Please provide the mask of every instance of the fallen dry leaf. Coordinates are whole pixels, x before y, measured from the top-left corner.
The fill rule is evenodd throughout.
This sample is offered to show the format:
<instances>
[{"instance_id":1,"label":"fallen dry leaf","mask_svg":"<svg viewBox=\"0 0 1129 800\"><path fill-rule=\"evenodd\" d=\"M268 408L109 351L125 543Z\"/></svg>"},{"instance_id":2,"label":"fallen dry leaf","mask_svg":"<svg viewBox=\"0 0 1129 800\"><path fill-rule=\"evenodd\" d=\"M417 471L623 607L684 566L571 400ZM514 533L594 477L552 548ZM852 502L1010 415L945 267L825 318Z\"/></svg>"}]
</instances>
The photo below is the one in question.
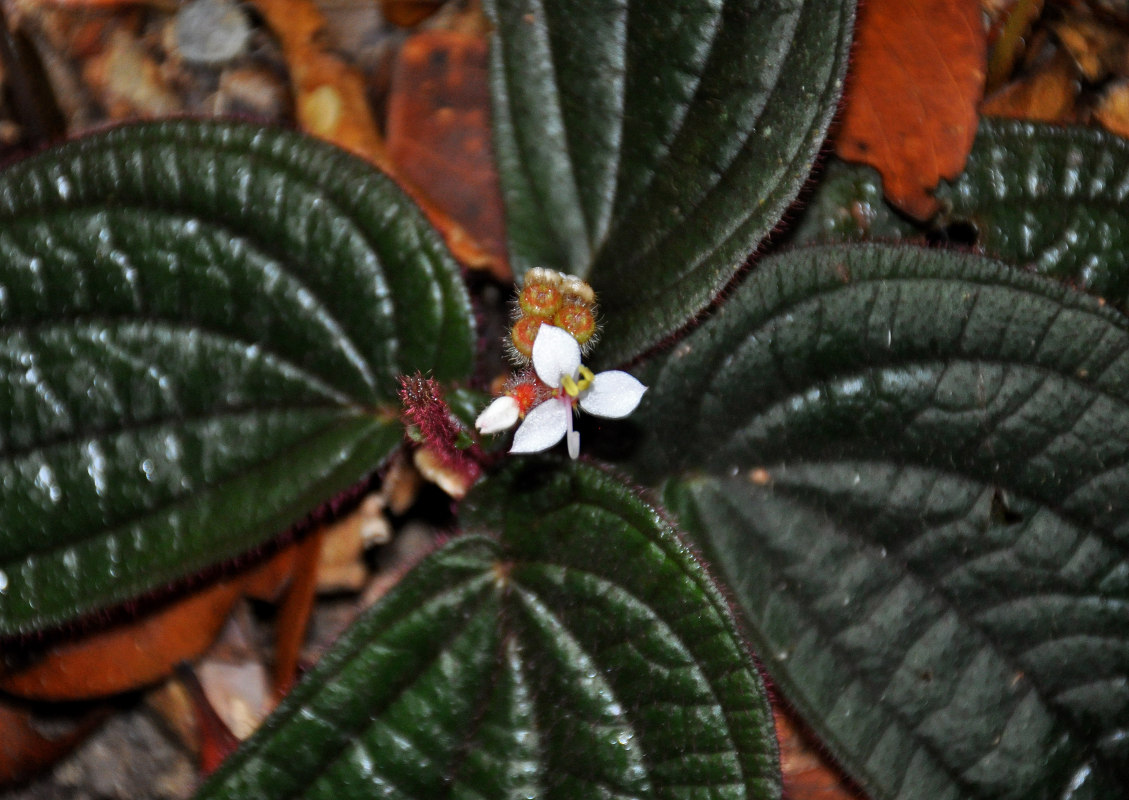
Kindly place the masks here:
<instances>
[{"instance_id":1,"label":"fallen dry leaf","mask_svg":"<svg viewBox=\"0 0 1129 800\"><path fill-rule=\"evenodd\" d=\"M95 726L104 720L110 709L106 706L39 713L22 706L0 699L0 787L26 779L67 753L92 731Z\"/></svg>"},{"instance_id":2,"label":"fallen dry leaf","mask_svg":"<svg viewBox=\"0 0 1129 800\"><path fill-rule=\"evenodd\" d=\"M487 72L487 43L483 37L432 30L409 38L400 52L394 71L388 110L388 149L399 175L419 190L432 222L440 228L457 258L469 267L486 269L504 282L512 278L506 261L505 234L500 184L493 159L489 125L490 106ZM451 218L446 223L433 216L433 209Z\"/></svg>"},{"instance_id":3,"label":"fallen dry leaf","mask_svg":"<svg viewBox=\"0 0 1129 800\"><path fill-rule=\"evenodd\" d=\"M217 660L206 660L197 667L196 674L209 703L226 726L237 739L244 740L254 732L272 708L273 703L270 697L269 680L265 667L257 661L249 659L236 663L230 663Z\"/></svg>"},{"instance_id":4,"label":"fallen dry leaf","mask_svg":"<svg viewBox=\"0 0 1129 800\"><path fill-rule=\"evenodd\" d=\"M275 629L274 661L272 671L272 680L275 699L280 700L289 692L296 679L301 647L314 605L318 569L323 539L323 529L319 529L286 549L291 560L286 572L288 579L285 591L282 596Z\"/></svg>"},{"instance_id":5,"label":"fallen dry leaf","mask_svg":"<svg viewBox=\"0 0 1129 800\"><path fill-rule=\"evenodd\" d=\"M1129 138L1129 80L1123 80L1108 86L1094 115L1095 119L1104 127L1112 133Z\"/></svg>"},{"instance_id":6,"label":"fallen dry leaf","mask_svg":"<svg viewBox=\"0 0 1129 800\"><path fill-rule=\"evenodd\" d=\"M177 743L194 756L198 754L200 743L199 725L196 715L193 700L182 680L175 676L145 693L144 700L145 706L154 713L162 725L175 739ZM186 665L181 671L188 670Z\"/></svg>"},{"instance_id":7,"label":"fallen dry leaf","mask_svg":"<svg viewBox=\"0 0 1129 800\"><path fill-rule=\"evenodd\" d=\"M279 41L290 71L297 119L300 127L310 134L331 142L385 169L389 167L386 151L368 103L364 79L360 72L327 49L324 40L325 18L312 0L250 0Z\"/></svg>"},{"instance_id":8,"label":"fallen dry leaf","mask_svg":"<svg viewBox=\"0 0 1129 800\"><path fill-rule=\"evenodd\" d=\"M150 6L170 8L175 8L176 0L17 0L17 7L32 8L39 6L55 8L74 9L129 9L141 6Z\"/></svg>"},{"instance_id":9,"label":"fallen dry leaf","mask_svg":"<svg viewBox=\"0 0 1129 800\"><path fill-rule=\"evenodd\" d=\"M366 542L361 529L370 521L370 517L359 509L326 528L317 571L317 593L361 590L368 577L368 570L363 558Z\"/></svg>"},{"instance_id":10,"label":"fallen dry leaf","mask_svg":"<svg viewBox=\"0 0 1129 800\"><path fill-rule=\"evenodd\" d=\"M389 155L377 128L367 97L362 74L328 50L325 43L326 18L311 0L251 0L278 39L290 70L296 116L300 127L307 132L357 154L396 178L441 234L455 258L468 267L486 269L508 276L508 270L498 266L498 257L487 250L428 192L421 190L411 178L403 174Z\"/></svg>"},{"instance_id":11,"label":"fallen dry leaf","mask_svg":"<svg viewBox=\"0 0 1129 800\"><path fill-rule=\"evenodd\" d=\"M173 115L183 110L180 100L166 85L158 64L145 50L137 39L121 28L113 32L105 51L87 61L83 68L83 78L102 100L108 117L113 120L124 120L136 117L157 117Z\"/></svg>"},{"instance_id":12,"label":"fallen dry leaf","mask_svg":"<svg viewBox=\"0 0 1129 800\"><path fill-rule=\"evenodd\" d=\"M1066 123L1074 121L1076 101L1080 91L1079 77L1074 62L1065 51L1056 51L1045 63L1027 75L1005 86L984 100L980 108L981 113L987 116L1011 117L1044 122Z\"/></svg>"},{"instance_id":13,"label":"fallen dry leaf","mask_svg":"<svg viewBox=\"0 0 1129 800\"><path fill-rule=\"evenodd\" d=\"M243 595L275 601L292 582L302 590L302 570L295 566L316 561L316 550L309 552L318 536L312 535L279 551L269 560L238 575L211 584L133 619L94 632L55 642L25 664L5 666L0 672L0 689L18 697L58 701L104 697L148 685L168 676L179 662L190 660L202 653L217 636L236 601ZM279 653L276 659L276 679L290 686L297 658L297 644L288 640L305 630L304 618L299 619L301 604L287 612L291 597L298 593L291 590L284 597L279 623ZM284 630L288 624L302 629L296 634Z\"/></svg>"},{"instance_id":14,"label":"fallen dry leaf","mask_svg":"<svg viewBox=\"0 0 1129 800\"><path fill-rule=\"evenodd\" d=\"M138 620L53 645L31 665L0 677L0 688L16 696L49 700L72 700L106 696L146 685L166 676L179 661L195 657L207 647L218 633L239 594L238 586L230 582L223 582L149 614Z\"/></svg>"},{"instance_id":15,"label":"fallen dry leaf","mask_svg":"<svg viewBox=\"0 0 1129 800\"><path fill-rule=\"evenodd\" d=\"M866 800L866 795L848 782L838 770L826 758L812 739L797 724L790 710L774 702L773 712L780 749L781 769L786 797L790 800Z\"/></svg>"},{"instance_id":16,"label":"fallen dry leaf","mask_svg":"<svg viewBox=\"0 0 1129 800\"><path fill-rule=\"evenodd\" d=\"M1125 31L1098 20L1081 15L1072 15L1051 27L1059 40L1075 61L1079 69L1089 82L1097 83L1111 74L1123 69L1127 64L1127 43Z\"/></svg>"},{"instance_id":17,"label":"fallen dry leaf","mask_svg":"<svg viewBox=\"0 0 1129 800\"><path fill-rule=\"evenodd\" d=\"M986 84L986 92L994 91L1006 82L1025 53L1031 29L1042 13L1044 0L1011 0L1004 8L987 9L991 23L988 35L990 47Z\"/></svg>"},{"instance_id":18,"label":"fallen dry leaf","mask_svg":"<svg viewBox=\"0 0 1129 800\"><path fill-rule=\"evenodd\" d=\"M477 476L471 476L464 472L452 469L445 465L441 456L437 455L435 451L427 447L422 447L414 451L413 458L413 463L425 479L435 484L452 498L458 500L464 497Z\"/></svg>"},{"instance_id":19,"label":"fallen dry leaf","mask_svg":"<svg viewBox=\"0 0 1129 800\"><path fill-rule=\"evenodd\" d=\"M188 697L195 725L197 758L201 774L206 777L213 772L233 753L239 748L240 740L229 728L213 707L203 687L193 671L185 666L178 670L178 678Z\"/></svg>"},{"instance_id":20,"label":"fallen dry leaf","mask_svg":"<svg viewBox=\"0 0 1129 800\"><path fill-rule=\"evenodd\" d=\"M213 111L220 116L248 116L263 120L282 121L289 117L289 89L282 80L268 69L256 66L226 69L221 73L218 86L213 98Z\"/></svg>"},{"instance_id":21,"label":"fallen dry leaf","mask_svg":"<svg viewBox=\"0 0 1129 800\"><path fill-rule=\"evenodd\" d=\"M927 219L939 206L930 193L941 178L955 177L963 167L977 128L976 106L982 91L986 65L986 34L983 27L979 0L870 0L859 8L856 40L836 150L845 160L869 164L880 171L888 200L916 218Z\"/></svg>"},{"instance_id":22,"label":"fallen dry leaf","mask_svg":"<svg viewBox=\"0 0 1129 800\"><path fill-rule=\"evenodd\" d=\"M381 485L380 494L385 506L393 515L404 515L416 501L423 483L423 478L406 456L404 450L399 450L392 458Z\"/></svg>"},{"instance_id":23,"label":"fallen dry leaf","mask_svg":"<svg viewBox=\"0 0 1129 800\"><path fill-rule=\"evenodd\" d=\"M383 17L394 25L407 28L414 27L435 13L443 4L444 0L381 0L380 4Z\"/></svg>"}]
</instances>

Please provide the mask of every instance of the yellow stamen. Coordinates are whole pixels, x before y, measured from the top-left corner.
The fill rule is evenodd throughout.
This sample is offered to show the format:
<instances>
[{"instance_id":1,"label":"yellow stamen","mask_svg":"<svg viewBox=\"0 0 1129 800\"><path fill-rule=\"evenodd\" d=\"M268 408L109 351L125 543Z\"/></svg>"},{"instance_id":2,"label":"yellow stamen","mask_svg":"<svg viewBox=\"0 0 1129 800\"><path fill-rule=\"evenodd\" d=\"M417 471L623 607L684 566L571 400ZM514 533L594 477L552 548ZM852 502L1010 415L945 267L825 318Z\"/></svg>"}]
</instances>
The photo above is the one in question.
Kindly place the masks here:
<instances>
[{"instance_id":1,"label":"yellow stamen","mask_svg":"<svg viewBox=\"0 0 1129 800\"><path fill-rule=\"evenodd\" d=\"M578 368L581 378L578 382L572 376L565 374L561 374L561 385L568 396L575 399L579 396L580 392L584 391L592 385L595 377L594 373L583 365Z\"/></svg>"}]
</instances>

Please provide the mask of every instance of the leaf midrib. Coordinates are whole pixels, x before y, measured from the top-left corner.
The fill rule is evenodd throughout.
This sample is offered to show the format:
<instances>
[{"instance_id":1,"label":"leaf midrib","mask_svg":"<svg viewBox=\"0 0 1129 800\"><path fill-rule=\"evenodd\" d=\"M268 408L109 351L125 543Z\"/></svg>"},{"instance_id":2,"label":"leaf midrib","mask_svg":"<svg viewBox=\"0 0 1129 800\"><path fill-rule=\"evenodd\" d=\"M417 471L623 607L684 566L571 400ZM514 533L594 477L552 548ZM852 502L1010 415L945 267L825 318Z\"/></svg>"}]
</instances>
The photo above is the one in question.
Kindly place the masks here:
<instances>
[{"instance_id":1,"label":"leaf midrib","mask_svg":"<svg viewBox=\"0 0 1129 800\"><path fill-rule=\"evenodd\" d=\"M15 222L40 221L49 216L64 217L71 213L119 213L124 211L148 218L161 214L168 218L191 219L207 226L212 230L246 242L283 271L292 286L305 292L316 301L316 309L322 311L322 315L312 312L317 318L333 323L327 332L335 336L335 343L369 388L376 392L379 382L371 364L339 317L328 311L331 307L320 293L315 291L292 267L294 259L269 239L257 237L251 228L233 224L229 218L211 217L203 218L196 213L172 204L156 203L150 206L135 204L117 204L112 209L91 201L86 203L74 203L55 209L48 215L29 214L25 217L10 217ZM401 327L394 301L390 302L392 327L396 334L385 341L385 354L389 365L398 363ZM356 219L341 212L340 216L350 218L355 231L365 242L379 267L380 275L384 277L385 265L377 256L379 250L366 228L358 223ZM137 309L136 318L146 320L143 309ZM84 315L95 319L98 315L92 312ZM324 325L318 324L319 330L325 330ZM0 324L0 332L8 327ZM445 325L447 315L442 314Z\"/></svg>"},{"instance_id":2,"label":"leaf midrib","mask_svg":"<svg viewBox=\"0 0 1129 800\"><path fill-rule=\"evenodd\" d=\"M980 624L976 614L966 613L946 589L943 580L922 574L900 555L900 551L887 548L884 560L895 564L899 574L909 576L920 586L931 589L930 595L939 599L948 612L953 614L967 630L974 631L977 638L1015 674L1020 674L1029 690L1038 700L1042 708L1069 731L1075 748L1081 749L1080 744L1087 741L1087 729L1050 696L1049 691L1027 673L1026 669L1016 661L1018 654L1013 654ZM927 740L916 737L916 727L896 707L885 702L883 696L886 688L869 679L864 671L852 671L854 678L869 687L871 696L897 718L904 729L915 733L915 742L929 752L948 776L972 795L974 786L960 775L956 775L945 761L938 757L942 752ZM814 505L803 493L778 484L773 490L799 505L817 509L834 521L840 534L856 552L873 550L873 545L862 535L851 535L845 532L851 528L846 520L831 512L827 504ZM805 602L795 599L805 611L808 622L819 631L826 646L844 654L844 650L833 639L840 631L823 622L819 615L810 613ZM725 493L719 493L720 498L736 518L743 518L740 510ZM1094 761L1107 770L1113 767L1107 758L1095 751L1091 755ZM1018 700L1008 713L1009 722L1022 701ZM850 664L852 659L841 656L835 660L841 665ZM811 710L809 704L807 716L818 719L821 715ZM952 474L968 480L968 475L950 470ZM898 661L904 667L905 654ZM849 747L839 752L852 752ZM779 567L778 559L772 559ZM921 468L933 470L932 466ZM1040 645L1052 640L1043 640Z\"/></svg>"},{"instance_id":3,"label":"leaf midrib","mask_svg":"<svg viewBox=\"0 0 1129 800\"><path fill-rule=\"evenodd\" d=\"M688 644L694 641L676 633L672 621L658 614L647 601L628 589L625 585L599 573L584 569L572 564L565 565L546 561L522 560L522 568L538 566L543 568L560 569L587 576L596 581L616 587L640 606L649 610L653 615L690 654L694 651ZM546 511L546 519L552 514L571 515L577 508L584 507L592 508L617 520L632 531L636 537L645 538L644 534L616 509L594 502L587 496ZM713 612L729 635L736 635L729 625L727 615L718 606L713 587L706 584L707 578L680 569L682 574L701 595L701 599L709 604ZM723 709L722 716L727 724L726 737L733 745L729 752L737 752L739 738L732 731L730 713L734 709L722 703L717 691L717 679L701 670L701 666L695 661L695 666L713 698L715 708ZM742 786L749 786L751 778L742 759L737 760ZM659 547L666 558L673 557L665 546L666 542L649 540L650 545ZM579 640L573 637L576 647L587 654L587 650L579 646ZM567 628L555 613L561 629ZM693 611L687 608L686 616L694 615ZM667 524L660 522L658 527L665 529ZM648 757L647 764L653 763Z\"/></svg>"},{"instance_id":4,"label":"leaf midrib","mask_svg":"<svg viewBox=\"0 0 1129 800\"><path fill-rule=\"evenodd\" d=\"M917 735L917 726L896 707L883 700L885 687L879 685L864 672L851 670L852 679L869 688L869 694L873 701L886 709L889 716L895 718L902 729L913 734L915 746L928 753L933 763L967 796L976 798L975 786L960 773L955 772L943 757L943 752L931 742ZM852 662L841 646L835 643L835 636L842 631L828 625L818 615L810 613L802 600L793 599L804 611L807 626L818 631L824 646L840 654L835 663L848 666ZM773 669L772 673L781 682L790 687L789 695L803 707L805 717L823 721L823 716L807 698L802 687L790 680L788 674ZM858 748L847 745L827 727L821 725L820 734L835 744L833 749L838 759L856 753ZM870 776L866 783L871 786L884 785L866 766L868 757L857 759L851 758L852 772ZM729 514L741 520L745 517L725 493L718 493L717 499L726 505ZM1027 684L1045 709L1050 707L1029 679ZM945 606L959 619L964 620L963 615L953 608L947 596L941 595ZM899 786L908 776L908 765L902 768L898 780ZM779 572L779 563L769 548L767 557L775 564L774 571ZM856 551L860 548L855 537L846 537ZM989 644L993 641L976 628L977 634ZM904 568L904 574L910 574L920 582L920 577ZM1010 664L1010 659L997 653L1002 660ZM1015 711L1014 707L1009 709L1009 720ZM868 752L873 753L873 747L868 745ZM767 650L770 642L764 641ZM906 567L899 559L899 566ZM905 661L903 653L900 663Z\"/></svg>"},{"instance_id":5,"label":"leaf midrib","mask_svg":"<svg viewBox=\"0 0 1129 800\"><path fill-rule=\"evenodd\" d=\"M903 458L893 463L916 466L996 485L1053 511L1061 517L1084 529L1091 529L1108 537L1109 542L1126 552L1128 543L1117 539L1115 528L1098 525L1097 521L1077 517L1075 513L1067 513L1062 505L1088 484L1115 470L1129 466L1129 446L1122 460L1103 465L1102 472L1088 473L1079 477L1078 481L1070 484L1062 483L1061 500L1029 497L1027 490L1008 481L1006 476L995 474L991 479L970 469L960 472L955 468L947 468L940 462L932 463L921 460ZM1129 401L1123 396L1103 391L1098 387L1052 369L1024 362L1022 366L1044 376L1077 384L1111 400L1116 400L1118 405L1129 408ZM793 392L749 412L750 416L731 426L736 435L773 409L785 405L800 393ZM880 365L868 364L866 368L849 372L829 374L820 378L821 383L840 382L849 378L889 369L892 365ZM939 371L958 362L955 358L948 361L927 360L898 362L898 366L937 366ZM1016 362L978 358L959 361L965 364L986 364L994 366L1015 367ZM837 448L836 452L843 453L843 439L824 444L826 448ZM1070 432L1066 431L1049 438L1053 442ZM702 402L708 394L704 392L696 407L700 412ZM1076 417L1071 424L1071 431L1080 419ZM985 436L993 430L984 429Z\"/></svg>"},{"instance_id":6,"label":"leaf midrib","mask_svg":"<svg viewBox=\"0 0 1129 800\"><path fill-rule=\"evenodd\" d=\"M0 562L4 564L17 563L32 556L40 556L62 550L74 545L97 539L104 539L127 532L132 526L153 518L163 516L170 511L199 503L201 499L222 491L226 485L262 471L266 467L285 458L287 454L296 452L312 441L324 436L329 432L356 418L350 417L336 419L296 440L286 447L278 451L267 461L260 461L249 469L228 475L217 482L194 487L193 491L171 498L167 501L144 509L138 514L121 518L92 534L88 530L77 531L78 537L36 546L29 541L21 550L20 556L14 560ZM374 425L380 426L380 422L374 419ZM151 425L145 425L138 429L143 430ZM323 478L324 474L315 477Z\"/></svg>"},{"instance_id":7,"label":"leaf midrib","mask_svg":"<svg viewBox=\"0 0 1129 800\"><path fill-rule=\"evenodd\" d=\"M148 314L126 314L116 315L78 313L8 324L0 323L0 337L27 333L60 332L73 335L84 325L92 329L100 325L126 331L134 326L146 332L167 331L186 339L203 334L228 350L246 350L253 347L257 349L260 357L274 368L272 374L288 380L299 380L308 389L313 390L342 407L364 405L360 401L330 384L322 377L311 372L308 368L293 361L289 354L264 346L264 342L236 337L231 331L211 325L205 325L193 319L171 318ZM374 381L374 398L392 402L390 395L380 398Z\"/></svg>"},{"instance_id":8,"label":"leaf midrib","mask_svg":"<svg viewBox=\"0 0 1129 800\"><path fill-rule=\"evenodd\" d=\"M678 124L668 132L668 141L663 144L661 154L650 171L646 181L641 183L629 203L621 208L617 208L617 201L622 195L622 187L625 179L622 170L623 142L627 120L626 81L623 83L625 97L621 97L618 138L619 146L616 152L615 170L616 174L612 198L608 205L609 219L622 219L627 217L645 196L664 165L668 162L672 147L683 133L688 111L693 106L699 95L704 69L700 69L694 76L694 89L689 98L680 108ZM725 11L724 4L717 12L708 43L704 48L705 56L703 64L708 61L723 25ZM605 224L603 233L598 242L594 242L592 262L596 262L613 233L613 226ZM637 10L644 0L637 0L633 6L629 1L627 6L625 30L627 41L631 39L632 8ZM629 49L625 53L625 75L631 74L632 66L626 59Z\"/></svg>"},{"instance_id":9,"label":"leaf midrib","mask_svg":"<svg viewBox=\"0 0 1129 800\"><path fill-rule=\"evenodd\" d=\"M407 675L387 697L385 705L379 708L370 709L370 720L362 721L361 727L347 729L335 723L333 727L341 732L351 746L373 722L381 717L383 711L403 697L427 672L422 669L418 674ZM489 572L478 572L473 575L451 585L441 594L434 596L428 605L442 605L435 602L445 595L463 594L467 595L457 604L463 608L469 606L482 594L493 590L492 577ZM348 745L341 753L325 761L320 771L303 776L305 781L295 780L293 790L280 796L278 800L297 800L341 759L347 757L349 749ZM427 664L434 664L436 658L475 621L476 614L467 614L435 647ZM333 684L350 665L366 644L362 643L334 665L335 669L321 677L320 689ZM407 612L386 620L374 637L406 621L421 609L413 608ZM276 715L272 724L279 726L302 713L310 713L307 709L308 702L295 705L290 714L284 717ZM248 757L261 755L256 751L246 751Z\"/></svg>"},{"instance_id":10,"label":"leaf midrib","mask_svg":"<svg viewBox=\"0 0 1129 800\"><path fill-rule=\"evenodd\" d=\"M646 305L648 301L671 294L718 251L728 245L740 232L757 210L759 206L743 216L734 219L725 235L711 250L700 252L694 260L685 263L681 270L664 273L656 279L652 274L650 281L634 284L632 306ZM772 90L743 140L742 146L737 148L724 169L718 170L707 191L703 192L689 208L685 209L679 224L663 230L658 238L646 238L645 245L632 252L633 263L637 263L652 252L661 249L661 245L682 229L693 214L713 197L726 174L726 169L744 154L755 133L756 123L765 109L778 97L780 81L775 79ZM780 164L779 174L787 173L795 167L799 155L805 152L810 131L818 126L818 116L815 125L809 125L805 136L792 138L793 146L790 153L786 153L787 162ZM782 55L776 77L795 48L792 39ZM828 99L838 92L832 81L821 98ZM769 191L763 199L767 201L776 191ZM813 12L808 8L800 11L800 15ZM679 132L683 130L684 120L679 125Z\"/></svg>"}]
</instances>

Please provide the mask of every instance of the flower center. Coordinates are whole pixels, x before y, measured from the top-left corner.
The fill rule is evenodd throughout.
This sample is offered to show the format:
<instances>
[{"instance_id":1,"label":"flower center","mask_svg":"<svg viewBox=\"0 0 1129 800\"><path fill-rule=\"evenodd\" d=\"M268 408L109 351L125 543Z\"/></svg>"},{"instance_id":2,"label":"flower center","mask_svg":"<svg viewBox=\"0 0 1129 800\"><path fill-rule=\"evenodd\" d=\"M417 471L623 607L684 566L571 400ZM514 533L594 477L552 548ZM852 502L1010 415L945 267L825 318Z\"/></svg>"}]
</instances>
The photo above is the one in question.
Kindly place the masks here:
<instances>
[{"instance_id":1,"label":"flower center","mask_svg":"<svg viewBox=\"0 0 1129 800\"><path fill-rule=\"evenodd\" d=\"M582 391L584 391L591 386L595 376L593 372L581 364L578 369L580 376L579 380L573 378L573 376L562 374L561 379L561 386L570 398L576 399Z\"/></svg>"}]
</instances>

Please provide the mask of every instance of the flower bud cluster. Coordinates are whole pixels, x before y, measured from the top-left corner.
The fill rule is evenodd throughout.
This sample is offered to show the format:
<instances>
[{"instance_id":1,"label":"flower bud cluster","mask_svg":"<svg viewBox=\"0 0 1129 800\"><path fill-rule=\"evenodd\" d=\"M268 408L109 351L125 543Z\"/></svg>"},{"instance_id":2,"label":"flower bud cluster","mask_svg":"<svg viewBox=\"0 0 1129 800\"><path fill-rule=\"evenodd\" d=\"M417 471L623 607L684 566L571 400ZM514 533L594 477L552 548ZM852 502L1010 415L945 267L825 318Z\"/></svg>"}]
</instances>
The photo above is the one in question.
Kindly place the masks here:
<instances>
[{"instance_id":1,"label":"flower bud cluster","mask_svg":"<svg viewBox=\"0 0 1129 800\"><path fill-rule=\"evenodd\" d=\"M565 275L549 269L535 268L525 274L522 288L512 309L512 324L507 344L511 359L521 365L529 365L535 339L542 324L548 324L566 331L575 338L583 353L587 354L597 338L595 295L589 284L574 276Z\"/></svg>"}]
</instances>

